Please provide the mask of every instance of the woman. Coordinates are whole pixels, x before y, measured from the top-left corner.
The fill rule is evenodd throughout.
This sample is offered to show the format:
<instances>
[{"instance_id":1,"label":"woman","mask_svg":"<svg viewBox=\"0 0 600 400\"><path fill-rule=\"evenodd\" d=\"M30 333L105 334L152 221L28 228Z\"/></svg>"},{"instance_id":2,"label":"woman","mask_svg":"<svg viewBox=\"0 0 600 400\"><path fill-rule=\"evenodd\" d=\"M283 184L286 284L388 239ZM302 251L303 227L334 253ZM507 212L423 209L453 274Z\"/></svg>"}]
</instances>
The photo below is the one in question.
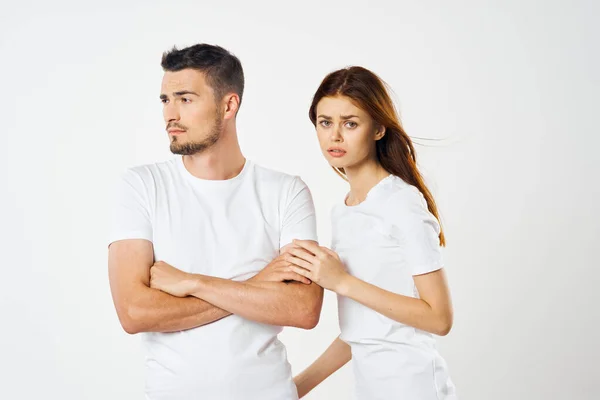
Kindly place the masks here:
<instances>
[{"instance_id":1,"label":"woman","mask_svg":"<svg viewBox=\"0 0 600 400\"><path fill-rule=\"evenodd\" d=\"M436 350L433 334L445 335L450 331L453 318L451 300L442 266L440 249L445 243L435 203L417 168L413 145L402 127L384 83L372 72L361 67L351 67L330 73L323 81L314 96L308 115L316 128L321 150L335 171L350 183L350 190L343 203L332 210L332 249L297 240L289 258L293 271L338 294L340 334L321 357L295 379L300 398L353 358L356 398L360 400L395 399L413 400L456 399L455 388L448 374L446 364Z\"/></svg>"}]
</instances>

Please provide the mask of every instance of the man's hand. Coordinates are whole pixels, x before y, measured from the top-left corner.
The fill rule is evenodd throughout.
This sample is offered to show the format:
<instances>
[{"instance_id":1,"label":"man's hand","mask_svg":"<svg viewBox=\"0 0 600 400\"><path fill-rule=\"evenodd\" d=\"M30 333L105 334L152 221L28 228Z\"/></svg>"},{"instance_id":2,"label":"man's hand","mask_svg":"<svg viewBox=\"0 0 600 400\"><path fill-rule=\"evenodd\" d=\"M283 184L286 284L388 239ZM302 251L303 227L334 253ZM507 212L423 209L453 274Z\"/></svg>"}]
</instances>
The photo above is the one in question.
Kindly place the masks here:
<instances>
[{"instance_id":1,"label":"man's hand","mask_svg":"<svg viewBox=\"0 0 600 400\"><path fill-rule=\"evenodd\" d=\"M167 293L177 297L186 297L195 290L195 282L191 275L172 266L162 261L157 261L150 269L150 287Z\"/></svg>"},{"instance_id":2,"label":"man's hand","mask_svg":"<svg viewBox=\"0 0 600 400\"><path fill-rule=\"evenodd\" d=\"M159 290L177 297L186 297L192 294L196 290L197 280L192 275L176 268L162 261L158 261L151 266L150 271L150 287ZM297 273L292 270L292 264L286 260L290 255L284 252L265 267L256 275L247 281L277 282L296 281L306 284L311 284L311 280Z\"/></svg>"},{"instance_id":3,"label":"man's hand","mask_svg":"<svg viewBox=\"0 0 600 400\"><path fill-rule=\"evenodd\" d=\"M285 253L277 257L256 275L248 280L249 282L256 281L284 282L291 281L297 281L306 284L311 284L311 280L297 273L292 270L292 264L286 260L289 256L289 254Z\"/></svg>"}]
</instances>

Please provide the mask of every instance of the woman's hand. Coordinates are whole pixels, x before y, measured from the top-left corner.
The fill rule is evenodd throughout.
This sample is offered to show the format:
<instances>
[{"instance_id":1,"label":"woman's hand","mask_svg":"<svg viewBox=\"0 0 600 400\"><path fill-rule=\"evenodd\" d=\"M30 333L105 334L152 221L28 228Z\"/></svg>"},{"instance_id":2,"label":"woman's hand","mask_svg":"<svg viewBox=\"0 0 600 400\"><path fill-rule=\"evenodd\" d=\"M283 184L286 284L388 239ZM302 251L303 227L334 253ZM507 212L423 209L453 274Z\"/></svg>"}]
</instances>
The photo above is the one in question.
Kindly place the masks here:
<instances>
[{"instance_id":1,"label":"woman's hand","mask_svg":"<svg viewBox=\"0 0 600 400\"><path fill-rule=\"evenodd\" d=\"M248 280L250 282L254 281L277 282L286 282L297 281L307 285L311 284L311 281L305 277L300 275L293 271L289 261L286 260L286 255L282 254L276 258L256 275Z\"/></svg>"},{"instance_id":2,"label":"woman's hand","mask_svg":"<svg viewBox=\"0 0 600 400\"><path fill-rule=\"evenodd\" d=\"M319 246L311 241L299 240L293 240L295 247L289 249L286 260L292 264L291 269L295 272L309 279L324 288L335 292L339 292L350 276L346 270L337 253L325 247Z\"/></svg>"}]
</instances>

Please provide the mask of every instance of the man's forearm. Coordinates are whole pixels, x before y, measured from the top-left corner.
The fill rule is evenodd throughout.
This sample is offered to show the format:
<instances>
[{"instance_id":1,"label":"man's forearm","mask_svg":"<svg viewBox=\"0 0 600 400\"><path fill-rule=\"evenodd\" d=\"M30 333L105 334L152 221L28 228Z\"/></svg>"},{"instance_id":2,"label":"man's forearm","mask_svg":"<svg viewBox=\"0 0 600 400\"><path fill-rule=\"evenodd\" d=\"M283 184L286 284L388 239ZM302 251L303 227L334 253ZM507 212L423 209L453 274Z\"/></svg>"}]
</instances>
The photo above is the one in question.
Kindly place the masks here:
<instances>
[{"instance_id":1,"label":"man's forearm","mask_svg":"<svg viewBox=\"0 0 600 400\"><path fill-rule=\"evenodd\" d=\"M196 282L194 291L191 295L204 300L222 309L250 320L273 325L284 326L293 326L307 329L311 329L318 323L323 299L323 288L313 283L309 285L296 282L285 283L281 282L272 282L252 281L240 282L201 275L193 275Z\"/></svg>"},{"instance_id":2,"label":"man's forearm","mask_svg":"<svg viewBox=\"0 0 600 400\"><path fill-rule=\"evenodd\" d=\"M150 332L173 332L190 329L211 323L232 314L201 299L194 297L179 298L155 289L144 286L139 290L137 298L131 301L127 313L127 321L122 321L123 326L129 333Z\"/></svg>"}]
</instances>

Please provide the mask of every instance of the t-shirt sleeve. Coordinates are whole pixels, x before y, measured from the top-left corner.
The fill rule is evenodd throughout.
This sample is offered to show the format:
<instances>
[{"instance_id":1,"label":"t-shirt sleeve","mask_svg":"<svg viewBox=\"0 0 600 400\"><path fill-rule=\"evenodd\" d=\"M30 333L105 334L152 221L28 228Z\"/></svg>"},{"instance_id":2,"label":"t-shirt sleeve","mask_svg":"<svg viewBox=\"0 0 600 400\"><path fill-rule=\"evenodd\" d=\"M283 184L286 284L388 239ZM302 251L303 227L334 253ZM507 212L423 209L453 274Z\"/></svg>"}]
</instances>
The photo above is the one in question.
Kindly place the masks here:
<instances>
[{"instance_id":1,"label":"t-shirt sleeve","mask_svg":"<svg viewBox=\"0 0 600 400\"><path fill-rule=\"evenodd\" d=\"M282 209L280 241L280 248L290 243L295 239L317 241L315 209L311 193L306 184L298 177L294 177L292 182L287 191L287 196L284 196L284 205Z\"/></svg>"},{"instance_id":2,"label":"t-shirt sleeve","mask_svg":"<svg viewBox=\"0 0 600 400\"><path fill-rule=\"evenodd\" d=\"M152 242L152 228L148 196L144 183L140 175L135 171L130 169L123 173L116 185L112 209L112 213L108 245L118 240L131 239L144 239Z\"/></svg>"},{"instance_id":3,"label":"t-shirt sleeve","mask_svg":"<svg viewBox=\"0 0 600 400\"><path fill-rule=\"evenodd\" d=\"M391 217L392 229L392 235L398 242L402 249L405 261L413 275L421 275L441 269L443 265L443 261L441 247L439 242L440 226L435 216L428 210L426 200L416 187L408 187L390 197L387 203L388 213Z\"/></svg>"}]
</instances>

